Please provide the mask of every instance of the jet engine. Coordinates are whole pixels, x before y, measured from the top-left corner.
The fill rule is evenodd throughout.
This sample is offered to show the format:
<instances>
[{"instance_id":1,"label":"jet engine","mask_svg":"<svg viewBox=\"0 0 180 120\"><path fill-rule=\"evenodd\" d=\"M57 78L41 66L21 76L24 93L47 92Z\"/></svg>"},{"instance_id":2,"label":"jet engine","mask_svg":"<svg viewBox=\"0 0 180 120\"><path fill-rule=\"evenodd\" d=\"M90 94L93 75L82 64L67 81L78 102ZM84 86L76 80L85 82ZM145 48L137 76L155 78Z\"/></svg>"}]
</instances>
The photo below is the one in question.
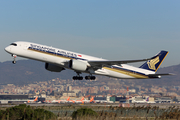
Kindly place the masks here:
<instances>
[{"instance_id":1,"label":"jet engine","mask_svg":"<svg viewBox=\"0 0 180 120\"><path fill-rule=\"evenodd\" d=\"M86 71L87 67L87 63L84 62L79 60L75 60L71 59L69 62L69 68L70 68L76 71Z\"/></svg>"},{"instance_id":2,"label":"jet engine","mask_svg":"<svg viewBox=\"0 0 180 120\"><path fill-rule=\"evenodd\" d=\"M66 70L62 67L58 66L54 64L49 63L45 63L45 69L50 71L53 72L61 72L62 70Z\"/></svg>"}]
</instances>

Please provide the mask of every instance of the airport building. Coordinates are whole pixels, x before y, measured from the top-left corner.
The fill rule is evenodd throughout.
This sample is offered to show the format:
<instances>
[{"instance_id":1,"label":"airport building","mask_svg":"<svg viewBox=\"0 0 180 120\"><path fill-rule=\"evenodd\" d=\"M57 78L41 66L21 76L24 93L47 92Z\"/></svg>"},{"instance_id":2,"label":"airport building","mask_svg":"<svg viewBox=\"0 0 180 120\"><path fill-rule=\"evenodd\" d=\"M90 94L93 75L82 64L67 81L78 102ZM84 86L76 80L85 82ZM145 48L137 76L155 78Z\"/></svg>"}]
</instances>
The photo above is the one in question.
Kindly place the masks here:
<instances>
[{"instance_id":1,"label":"airport building","mask_svg":"<svg viewBox=\"0 0 180 120\"><path fill-rule=\"evenodd\" d=\"M28 101L29 99L28 100L28 95L24 95L16 94L18 95L11 94L13 95L0 95L0 102L1 104L14 103L23 103Z\"/></svg>"},{"instance_id":2,"label":"airport building","mask_svg":"<svg viewBox=\"0 0 180 120\"><path fill-rule=\"evenodd\" d=\"M155 102L158 103L172 103L173 102L172 98L167 96L168 97L161 97L155 98Z\"/></svg>"}]
</instances>

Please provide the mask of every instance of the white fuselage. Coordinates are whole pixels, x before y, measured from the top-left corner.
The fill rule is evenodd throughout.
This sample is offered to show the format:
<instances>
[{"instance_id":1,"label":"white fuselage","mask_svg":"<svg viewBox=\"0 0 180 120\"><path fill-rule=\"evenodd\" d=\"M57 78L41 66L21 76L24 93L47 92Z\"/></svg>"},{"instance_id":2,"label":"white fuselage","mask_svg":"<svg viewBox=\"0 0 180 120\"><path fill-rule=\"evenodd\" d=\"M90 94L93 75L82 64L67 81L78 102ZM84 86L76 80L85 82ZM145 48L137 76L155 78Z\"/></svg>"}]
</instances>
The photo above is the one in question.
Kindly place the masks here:
<instances>
[{"instance_id":1,"label":"white fuselage","mask_svg":"<svg viewBox=\"0 0 180 120\"><path fill-rule=\"evenodd\" d=\"M74 59L82 61L88 64L88 61L102 61L106 59L104 59L99 58L90 56L78 53L60 49L43 45L38 44L34 43L26 42L14 42L18 45L11 45L5 48L5 49L8 53L22 57L36 60L41 61L47 63L55 64L61 67L65 68L70 69L67 63L72 59ZM103 67L96 69L90 69L87 71L81 71L86 73L102 75L112 77L124 79L128 79L139 78L141 79L148 78L147 74L154 74L155 72L148 70L131 66L130 66L126 64L121 64L121 66L115 65Z\"/></svg>"}]
</instances>

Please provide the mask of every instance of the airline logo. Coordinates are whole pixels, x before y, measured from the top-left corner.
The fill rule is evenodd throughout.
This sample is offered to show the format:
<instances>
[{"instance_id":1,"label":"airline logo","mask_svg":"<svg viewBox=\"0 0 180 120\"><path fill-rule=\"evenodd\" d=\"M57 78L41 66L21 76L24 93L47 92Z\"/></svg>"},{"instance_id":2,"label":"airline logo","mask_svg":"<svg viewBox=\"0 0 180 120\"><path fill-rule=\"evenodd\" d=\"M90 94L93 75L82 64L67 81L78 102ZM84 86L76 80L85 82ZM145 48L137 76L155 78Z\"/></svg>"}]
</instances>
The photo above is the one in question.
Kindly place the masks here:
<instances>
[{"instance_id":1,"label":"airline logo","mask_svg":"<svg viewBox=\"0 0 180 120\"><path fill-rule=\"evenodd\" d=\"M34 50L47 53L55 54L64 56L68 56L73 58L77 58L77 55L78 54L71 53L73 52L68 52L63 50L55 49L56 48L47 47L40 45L30 44L29 48L27 49ZM79 57L82 57L82 55L78 55Z\"/></svg>"},{"instance_id":2,"label":"airline logo","mask_svg":"<svg viewBox=\"0 0 180 120\"><path fill-rule=\"evenodd\" d=\"M154 59L147 62L149 69L156 70L156 69L155 65L160 61L159 58L159 56Z\"/></svg>"},{"instance_id":3,"label":"airline logo","mask_svg":"<svg viewBox=\"0 0 180 120\"><path fill-rule=\"evenodd\" d=\"M145 100L148 101L149 101L149 97Z\"/></svg>"},{"instance_id":4,"label":"airline logo","mask_svg":"<svg viewBox=\"0 0 180 120\"><path fill-rule=\"evenodd\" d=\"M82 57L82 55L78 55L78 57Z\"/></svg>"}]
</instances>

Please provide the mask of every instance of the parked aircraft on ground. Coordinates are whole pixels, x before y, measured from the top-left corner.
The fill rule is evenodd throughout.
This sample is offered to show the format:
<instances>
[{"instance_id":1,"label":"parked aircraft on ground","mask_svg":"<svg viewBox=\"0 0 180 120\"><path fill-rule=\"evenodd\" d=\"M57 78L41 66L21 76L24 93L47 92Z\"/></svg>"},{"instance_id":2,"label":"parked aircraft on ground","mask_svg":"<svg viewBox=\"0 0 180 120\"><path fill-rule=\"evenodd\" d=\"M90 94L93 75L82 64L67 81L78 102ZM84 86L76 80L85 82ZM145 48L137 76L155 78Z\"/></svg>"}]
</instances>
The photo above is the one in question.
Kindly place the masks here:
<instances>
[{"instance_id":1,"label":"parked aircraft on ground","mask_svg":"<svg viewBox=\"0 0 180 120\"><path fill-rule=\"evenodd\" d=\"M51 103L65 103L69 102L70 98L69 96L66 100L52 100Z\"/></svg>"},{"instance_id":2,"label":"parked aircraft on ground","mask_svg":"<svg viewBox=\"0 0 180 120\"><path fill-rule=\"evenodd\" d=\"M69 98L68 96L69 99L66 100L66 103L82 103L82 102L84 99L84 97L81 98L81 100L70 100L70 96Z\"/></svg>"},{"instance_id":3,"label":"parked aircraft on ground","mask_svg":"<svg viewBox=\"0 0 180 120\"><path fill-rule=\"evenodd\" d=\"M74 100L74 103L84 103L83 100L84 102L84 97L82 97L81 100Z\"/></svg>"},{"instance_id":4,"label":"parked aircraft on ground","mask_svg":"<svg viewBox=\"0 0 180 120\"><path fill-rule=\"evenodd\" d=\"M82 104L83 103L90 103L94 102L94 97L90 97L92 98L89 100L83 100Z\"/></svg>"},{"instance_id":5,"label":"parked aircraft on ground","mask_svg":"<svg viewBox=\"0 0 180 120\"><path fill-rule=\"evenodd\" d=\"M38 99L38 95L34 100L28 100L27 103L36 103Z\"/></svg>"},{"instance_id":6,"label":"parked aircraft on ground","mask_svg":"<svg viewBox=\"0 0 180 120\"><path fill-rule=\"evenodd\" d=\"M140 98L142 99L136 99L131 102L133 103L155 103L150 101L149 102L149 97L148 97L145 99Z\"/></svg>"},{"instance_id":7,"label":"parked aircraft on ground","mask_svg":"<svg viewBox=\"0 0 180 120\"><path fill-rule=\"evenodd\" d=\"M110 61L108 60L90 56L78 53L60 49L39 44L29 42L25 42L19 41L11 44L7 47L5 49L6 52L10 53L13 57L14 58L13 63L15 64L16 62L15 58L18 56L22 57L36 60L40 61L45 62L45 68L50 71L55 72L61 72L62 70L69 69L74 70L77 74L78 75L73 77L74 80L81 80L84 78L79 74L84 73L88 73L89 75L84 77L87 80L94 80L97 78L92 74L107 76L115 78L126 79L142 79L157 78L161 78L161 76L166 75L172 75L168 73L164 74L156 74L156 72L161 64L168 53L168 51L161 51L156 55L150 58L145 59L133 60ZM138 68L139 67L134 67L126 64L128 63L141 62L143 61L147 61L145 63Z\"/></svg>"},{"instance_id":8,"label":"parked aircraft on ground","mask_svg":"<svg viewBox=\"0 0 180 120\"><path fill-rule=\"evenodd\" d=\"M95 103L108 103L108 101L106 100L94 100Z\"/></svg>"}]
</instances>

